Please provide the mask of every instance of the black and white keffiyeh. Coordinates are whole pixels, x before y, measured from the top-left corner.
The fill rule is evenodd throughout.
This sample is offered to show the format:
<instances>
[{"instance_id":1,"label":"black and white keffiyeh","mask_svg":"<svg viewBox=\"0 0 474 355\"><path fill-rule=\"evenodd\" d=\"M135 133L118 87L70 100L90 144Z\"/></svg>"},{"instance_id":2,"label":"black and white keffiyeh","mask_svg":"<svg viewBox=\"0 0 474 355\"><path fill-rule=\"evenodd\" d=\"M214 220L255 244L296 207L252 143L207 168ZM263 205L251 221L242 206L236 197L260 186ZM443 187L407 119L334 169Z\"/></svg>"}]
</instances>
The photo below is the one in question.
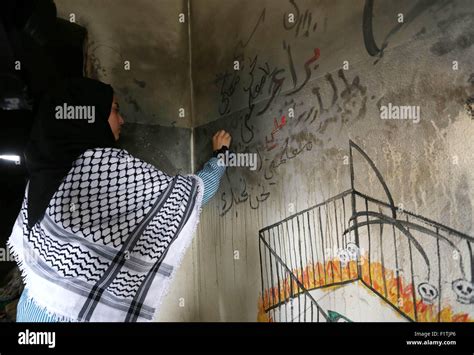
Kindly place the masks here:
<instances>
[{"instance_id":1,"label":"black and white keffiyeh","mask_svg":"<svg viewBox=\"0 0 474 355\"><path fill-rule=\"evenodd\" d=\"M170 177L151 165L132 156L124 150L113 148L96 148L87 150L77 159L52 198L42 219L29 230L27 210L28 203L26 190L22 207L9 240L8 245L20 266L29 294L40 307L66 321L86 322L91 321L152 321L157 315L163 297L166 293L171 279L192 239L198 220L202 201L203 187L201 179L194 175Z\"/></svg>"}]
</instances>

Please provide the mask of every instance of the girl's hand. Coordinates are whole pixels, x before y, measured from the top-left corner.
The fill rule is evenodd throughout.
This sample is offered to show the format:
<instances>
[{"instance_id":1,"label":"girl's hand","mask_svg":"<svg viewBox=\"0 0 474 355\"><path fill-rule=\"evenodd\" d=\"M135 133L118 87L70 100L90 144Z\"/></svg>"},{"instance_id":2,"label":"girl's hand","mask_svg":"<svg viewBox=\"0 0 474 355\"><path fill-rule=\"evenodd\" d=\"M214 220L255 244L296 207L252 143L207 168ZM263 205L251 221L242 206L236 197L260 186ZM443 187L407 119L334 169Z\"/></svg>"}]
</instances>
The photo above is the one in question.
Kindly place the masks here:
<instances>
[{"instance_id":1,"label":"girl's hand","mask_svg":"<svg viewBox=\"0 0 474 355\"><path fill-rule=\"evenodd\" d=\"M213 151L215 151L221 149L224 145L230 148L231 139L232 139L230 134L224 130L220 130L216 132L212 138Z\"/></svg>"}]
</instances>

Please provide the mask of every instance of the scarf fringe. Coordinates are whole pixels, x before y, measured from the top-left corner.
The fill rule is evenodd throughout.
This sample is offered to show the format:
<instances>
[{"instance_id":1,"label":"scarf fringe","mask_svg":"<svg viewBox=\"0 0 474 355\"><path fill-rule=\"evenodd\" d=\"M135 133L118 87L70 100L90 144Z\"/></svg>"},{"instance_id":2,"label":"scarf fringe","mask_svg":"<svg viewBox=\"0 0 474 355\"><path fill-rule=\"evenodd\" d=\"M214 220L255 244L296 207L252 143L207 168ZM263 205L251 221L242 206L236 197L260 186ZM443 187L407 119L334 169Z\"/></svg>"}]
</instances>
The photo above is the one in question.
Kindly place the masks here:
<instances>
[{"instance_id":1,"label":"scarf fringe","mask_svg":"<svg viewBox=\"0 0 474 355\"><path fill-rule=\"evenodd\" d=\"M31 302L40 309L56 322L77 322L77 320L62 315L55 311L51 309L40 301L38 302L39 297L35 297L35 293L34 289L30 288L31 284L30 277L26 269L23 258L17 250L11 239L8 239L6 243L11 255L13 256L18 266L23 283L28 291L27 301ZM22 291L25 292L25 290Z\"/></svg>"}]
</instances>

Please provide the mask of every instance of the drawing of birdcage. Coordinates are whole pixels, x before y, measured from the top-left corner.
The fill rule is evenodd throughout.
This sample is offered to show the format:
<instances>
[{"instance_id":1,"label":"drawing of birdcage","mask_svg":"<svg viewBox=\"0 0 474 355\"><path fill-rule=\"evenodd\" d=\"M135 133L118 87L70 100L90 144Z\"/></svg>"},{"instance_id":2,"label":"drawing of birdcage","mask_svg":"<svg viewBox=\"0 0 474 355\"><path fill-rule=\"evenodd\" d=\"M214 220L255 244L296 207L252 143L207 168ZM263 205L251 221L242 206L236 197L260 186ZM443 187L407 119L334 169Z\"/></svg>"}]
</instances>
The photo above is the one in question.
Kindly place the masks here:
<instances>
[{"instance_id":1,"label":"drawing of birdcage","mask_svg":"<svg viewBox=\"0 0 474 355\"><path fill-rule=\"evenodd\" d=\"M473 250L474 238L425 217L396 208L391 193L375 164L359 146L351 140L349 160L351 179L351 188L318 204L290 216L259 231L260 272L262 290L259 319L288 322L395 321L426 321L431 322L470 321L474 320L474 275ZM358 191L354 186L355 174L353 160L357 153L370 167L384 191L387 201L381 201Z\"/></svg>"}]
</instances>

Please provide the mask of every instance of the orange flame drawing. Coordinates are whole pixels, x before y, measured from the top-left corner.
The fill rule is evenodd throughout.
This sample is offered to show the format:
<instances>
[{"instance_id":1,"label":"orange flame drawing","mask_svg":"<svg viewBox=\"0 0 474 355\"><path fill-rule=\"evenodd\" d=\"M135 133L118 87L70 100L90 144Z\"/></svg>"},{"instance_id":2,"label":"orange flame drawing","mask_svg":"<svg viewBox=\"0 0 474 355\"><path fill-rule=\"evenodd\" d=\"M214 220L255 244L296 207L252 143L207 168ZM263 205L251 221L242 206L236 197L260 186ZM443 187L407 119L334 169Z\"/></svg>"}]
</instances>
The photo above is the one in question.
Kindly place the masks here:
<instances>
[{"instance_id":1,"label":"orange flame drawing","mask_svg":"<svg viewBox=\"0 0 474 355\"><path fill-rule=\"evenodd\" d=\"M456 313L450 305L443 305L438 313L438 306L434 304L428 304L418 297L414 308L414 295L415 289L411 283L406 283L401 276L396 277L394 271L382 267L380 262L370 262L370 274L367 257L363 256L360 261L362 280L379 293L385 296L386 300L414 321L416 312L416 319L420 322L438 322L438 317L440 322L473 322L474 320L466 313ZM292 271L296 278L307 290L335 284L346 281L357 280L357 261L351 260L345 266L336 258L323 264L319 262L312 264L308 264L305 268L293 269ZM273 322L272 317L264 310L281 303L288 301L292 295L294 296L304 292L295 279L288 276L280 280L279 285L264 290L264 294L259 296L257 321L262 322Z\"/></svg>"}]
</instances>

